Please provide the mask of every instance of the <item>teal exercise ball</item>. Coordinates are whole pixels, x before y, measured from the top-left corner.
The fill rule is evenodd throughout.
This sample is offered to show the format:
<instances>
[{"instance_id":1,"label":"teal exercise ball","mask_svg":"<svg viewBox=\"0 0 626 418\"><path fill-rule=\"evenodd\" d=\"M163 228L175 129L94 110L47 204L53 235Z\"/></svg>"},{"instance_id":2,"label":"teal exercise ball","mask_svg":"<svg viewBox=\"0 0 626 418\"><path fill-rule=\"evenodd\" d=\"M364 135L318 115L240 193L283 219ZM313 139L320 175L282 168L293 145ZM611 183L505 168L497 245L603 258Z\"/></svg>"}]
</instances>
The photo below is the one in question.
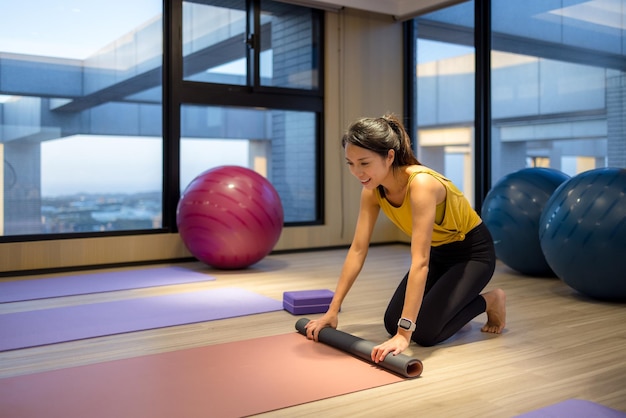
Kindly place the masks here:
<instances>
[{"instance_id":1,"label":"teal exercise ball","mask_svg":"<svg viewBox=\"0 0 626 418\"><path fill-rule=\"evenodd\" d=\"M572 288L585 295L596 299L620 301L626 301L626 168L600 168L581 173L573 177L558 188L548 202L541 217L539 233L541 246L548 263L559 278Z\"/></svg>"},{"instance_id":2,"label":"teal exercise ball","mask_svg":"<svg viewBox=\"0 0 626 418\"><path fill-rule=\"evenodd\" d=\"M525 168L505 176L494 185L487 194L482 206L481 217L492 235L497 258L509 267L525 275L534 276L555 276L545 259L539 240L539 221L544 207L554 192L569 176L559 170L548 168Z\"/></svg>"}]
</instances>

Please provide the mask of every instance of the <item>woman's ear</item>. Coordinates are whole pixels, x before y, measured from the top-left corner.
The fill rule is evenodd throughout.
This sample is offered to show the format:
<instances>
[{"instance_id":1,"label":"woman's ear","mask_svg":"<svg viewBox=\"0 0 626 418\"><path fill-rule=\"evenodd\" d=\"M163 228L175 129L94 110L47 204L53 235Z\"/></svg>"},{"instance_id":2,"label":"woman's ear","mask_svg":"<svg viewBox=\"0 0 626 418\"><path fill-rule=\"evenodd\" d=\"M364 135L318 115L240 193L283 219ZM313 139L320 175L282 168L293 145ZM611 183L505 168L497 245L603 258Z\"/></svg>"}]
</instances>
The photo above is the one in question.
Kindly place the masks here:
<instances>
[{"instance_id":1,"label":"woman's ear","mask_svg":"<svg viewBox=\"0 0 626 418\"><path fill-rule=\"evenodd\" d=\"M388 152L386 160L389 164L390 165L392 165L394 161L395 157L395 152L393 149L389 149Z\"/></svg>"}]
</instances>

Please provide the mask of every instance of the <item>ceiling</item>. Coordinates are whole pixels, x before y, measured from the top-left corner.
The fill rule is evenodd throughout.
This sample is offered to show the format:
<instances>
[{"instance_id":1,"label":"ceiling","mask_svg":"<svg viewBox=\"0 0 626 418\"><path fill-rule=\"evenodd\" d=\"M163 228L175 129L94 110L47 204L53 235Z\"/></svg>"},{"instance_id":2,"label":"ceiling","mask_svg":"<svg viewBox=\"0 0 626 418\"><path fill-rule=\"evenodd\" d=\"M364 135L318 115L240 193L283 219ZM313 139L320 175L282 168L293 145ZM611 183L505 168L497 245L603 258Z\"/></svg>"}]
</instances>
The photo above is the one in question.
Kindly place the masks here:
<instances>
[{"instance_id":1,"label":"ceiling","mask_svg":"<svg viewBox=\"0 0 626 418\"><path fill-rule=\"evenodd\" d=\"M339 10L345 7L389 15L395 19L400 21L410 19L419 15L458 3L466 0L281 0L285 2L319 8L326 10Z\"/></svg>"}]
</instances>

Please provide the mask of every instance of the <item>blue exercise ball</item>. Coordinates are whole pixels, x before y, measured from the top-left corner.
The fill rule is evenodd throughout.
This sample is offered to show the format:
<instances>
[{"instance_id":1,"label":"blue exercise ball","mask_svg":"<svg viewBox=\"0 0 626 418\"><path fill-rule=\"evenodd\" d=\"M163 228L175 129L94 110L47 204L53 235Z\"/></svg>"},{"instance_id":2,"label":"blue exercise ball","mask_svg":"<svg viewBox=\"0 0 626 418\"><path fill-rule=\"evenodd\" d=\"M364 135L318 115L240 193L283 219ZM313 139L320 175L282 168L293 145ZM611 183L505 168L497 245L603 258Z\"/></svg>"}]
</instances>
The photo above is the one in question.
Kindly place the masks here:
<instances>
[{"instance_id":1,"label":"blue exercise ball","mask_svg":"<svg viewBox=\"0 0 626 418\"><path fill-rule=\"evenodd\" d=\"M541 246L548 263L559 278L572 288L589 297L604 300L626 300L626 169L614 168L600 168L584 172L571 178L557 189L547 204L541 217L539 233Z\"/></svg>"},{"instance_id":2,"label":"blue exercise ball","mask_svg":"<svg viewBox=\"0 0 626 418\"><path fill-rule=\"evenodd\" d=\"M486 196L481 211L481 217L492 235L497 258L511 268L523 274L533 276L555 276L545 259L539 240L539 221L544 207L557 187L570 178L567 174L555 169L547 168L525 168L507 175L498 181L491 189Z\"/></svg>"}]
</instances>

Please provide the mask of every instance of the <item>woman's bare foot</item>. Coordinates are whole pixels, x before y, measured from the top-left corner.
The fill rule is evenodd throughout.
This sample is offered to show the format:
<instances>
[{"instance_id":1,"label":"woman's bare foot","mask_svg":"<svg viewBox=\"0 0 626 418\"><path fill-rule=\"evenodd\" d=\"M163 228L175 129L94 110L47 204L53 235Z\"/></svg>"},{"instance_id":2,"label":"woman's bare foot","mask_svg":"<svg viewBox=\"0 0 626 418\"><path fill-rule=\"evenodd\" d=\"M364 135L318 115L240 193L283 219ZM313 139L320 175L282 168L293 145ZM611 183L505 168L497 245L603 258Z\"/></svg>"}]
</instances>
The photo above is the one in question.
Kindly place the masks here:
<instances>
[{"instance_id":1,"label":"woman's bare foot","mask_svg":"<svg viewBox=\"0 0 626 418\"><path fill-rule=\"evenodd\" d=\"M487 323L481 328L481 331L486 332L499 334L504 330L506 319L506 296L504 291L498 288L487 292L482 295L486 302Z\"/></svg>"}]
</instances>

